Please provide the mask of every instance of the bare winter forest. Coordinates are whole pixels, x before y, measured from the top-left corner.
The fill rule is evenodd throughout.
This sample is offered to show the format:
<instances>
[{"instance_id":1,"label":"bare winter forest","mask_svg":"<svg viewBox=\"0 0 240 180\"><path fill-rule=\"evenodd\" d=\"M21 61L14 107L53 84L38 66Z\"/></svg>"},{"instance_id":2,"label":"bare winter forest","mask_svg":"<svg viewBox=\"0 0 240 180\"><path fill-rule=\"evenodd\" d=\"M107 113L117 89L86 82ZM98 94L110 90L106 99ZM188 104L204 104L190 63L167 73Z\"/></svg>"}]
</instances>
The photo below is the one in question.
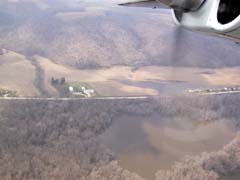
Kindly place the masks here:
<instances>
[{"instance_id":1,"label":"bare winter forest","mask_svg":"<svg viewBox=\"0 0 240 180\"><path fill-rule=\"evenodd\" d=\"M116 122L116 117L124 115L134 115L143 117L147 117L154 113L158 113L160 119L177 117L180 119L187 118L196 120L199 123L206 123L214 121L224 121L234 123L237 132L239 128L240 110L240 95L225 95L227 96L185 97L173 97L169 98L163 97L157 99L137 100L90 100L54 101L20 100L16 101L0 100L0 179L5 180L44 180L48 179L55 180L74 180L78 179L85 180L139 180L144 179L138 175L123 168L119 165L115 155L112 150L104 146L98 137L107 130L110 126ZM210 180L219 179L224 180L229 178L238 173L240 169L240 136L236 135L235 139L223 148L218 151L210 153L204 153L198 156L184 158L184 160L175 164L171 169L166 171L159 170L156 174L156 180Z\"/></svg>"}]
</instances>

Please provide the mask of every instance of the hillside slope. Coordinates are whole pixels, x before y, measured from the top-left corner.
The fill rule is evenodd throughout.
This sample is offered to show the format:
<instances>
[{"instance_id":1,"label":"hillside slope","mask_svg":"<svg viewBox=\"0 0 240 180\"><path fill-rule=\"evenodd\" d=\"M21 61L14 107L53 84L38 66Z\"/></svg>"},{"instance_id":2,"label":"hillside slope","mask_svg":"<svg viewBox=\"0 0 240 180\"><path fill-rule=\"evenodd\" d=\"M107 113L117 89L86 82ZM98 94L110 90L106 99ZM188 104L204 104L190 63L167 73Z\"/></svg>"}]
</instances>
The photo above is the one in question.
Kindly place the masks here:
<instances>
[{"instance_id":1,"label":"hillside slope","mask_svg":"<svg viewBox=\"0 0 240 180\"><path fill-rule=\"evenodd\" d=\"M52 59L58 63L70 65L84 69L104 67L114 65L127 65L134 66L155 65L192 66L212 68L230 66L236 66L240 65L239 57L240 57L239 47L234 42L215 37L212 37L191 32L182 32L180 47L175 47L176 28L173 23L169 11L165 10L161 10L126 8L102 5L102 6L84 3L70 3L67 5L62 1L55 2L54 0L48 1L30 1L1 3L0 13L6 15L4 16L12 21L0 20L0 46L22 53L29 56L37 54ZM172 57L174 53L178 58L178 62L173 62Z\"/></svg>"}]
</instances>

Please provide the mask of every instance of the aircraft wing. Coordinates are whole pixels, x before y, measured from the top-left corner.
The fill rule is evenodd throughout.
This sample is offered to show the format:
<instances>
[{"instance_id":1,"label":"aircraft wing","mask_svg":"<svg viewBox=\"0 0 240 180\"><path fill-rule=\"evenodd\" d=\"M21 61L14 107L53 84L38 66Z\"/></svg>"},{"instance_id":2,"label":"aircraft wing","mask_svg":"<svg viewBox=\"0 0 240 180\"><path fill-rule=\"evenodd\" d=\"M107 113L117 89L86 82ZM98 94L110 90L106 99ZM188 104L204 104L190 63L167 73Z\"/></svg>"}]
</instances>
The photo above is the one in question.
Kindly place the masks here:
<instances>
[{"instance_id":1,"label":"aircraft wing","mask_svg":"<svg viewBox=\"0 0 240 180\"><path fill-rule=\"evenodd\" d=\"M234 1L230 0L223 1L215 0L128 0L128 2L119 4L125 6L135 7L158 8L172 8L173 18L175 23L187 29L194 31L206 32L212 35L217 35L239 42L240 40L240 1L238 0Z\"/></svg>"},{"instance_id":2,"label":"aircraft wing","mask_svg":"<svg viewBox=\"0 0 240 180\"><path fill-rule=\"evenodd\" d=\"M128 2L119 4L119 5L123 6L138 7L154 8L165 8L167 9L170 8L157 0L131 0L133 1L129 0Z\"/></svg>"}]
</instances>

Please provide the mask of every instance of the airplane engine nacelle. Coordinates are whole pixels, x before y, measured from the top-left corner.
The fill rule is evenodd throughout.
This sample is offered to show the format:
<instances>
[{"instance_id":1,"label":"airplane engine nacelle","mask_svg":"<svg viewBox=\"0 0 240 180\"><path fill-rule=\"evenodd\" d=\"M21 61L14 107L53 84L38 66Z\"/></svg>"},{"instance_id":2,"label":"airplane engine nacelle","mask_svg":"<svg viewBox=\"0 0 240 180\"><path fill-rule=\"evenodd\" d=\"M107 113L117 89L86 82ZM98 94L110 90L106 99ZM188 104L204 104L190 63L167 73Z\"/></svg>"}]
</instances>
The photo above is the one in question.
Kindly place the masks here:
<instances>
[{"instance_id":1,"label":"airplane engine nacelle","mask_svg":"<svg viewBox=\"0 0 240 180\"><path fill-rule=\"evenodd\" d=\"M184 11L172 10L173 12L173 16L176 23L188 29L199 31L210 32L226 35L234 37L234 36L239 37L240 31L240 0L204 0L204 2L201 2L201 7L200 5L198 9L188 11Z\"/></svg>"}]
</instances>

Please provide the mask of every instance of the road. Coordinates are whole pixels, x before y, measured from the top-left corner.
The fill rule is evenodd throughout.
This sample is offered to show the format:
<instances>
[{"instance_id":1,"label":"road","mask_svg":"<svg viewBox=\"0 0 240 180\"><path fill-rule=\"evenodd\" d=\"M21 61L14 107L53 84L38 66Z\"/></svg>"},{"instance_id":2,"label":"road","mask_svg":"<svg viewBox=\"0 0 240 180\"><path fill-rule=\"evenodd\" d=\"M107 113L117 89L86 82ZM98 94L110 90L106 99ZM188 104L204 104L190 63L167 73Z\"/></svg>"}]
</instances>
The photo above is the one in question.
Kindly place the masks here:
<instances>
[{"instance_id":1,"label":"road","mask_svg":"<svg viewBox=\"0 0 240 180\"><path fill-rule=\"evenodd\" d=\"M51 97L47 98L49 97L0 97L0 100L32 100L57 101L61 101L78 100L127 100L142 99L157 98L162 96L104 96L106 97L101 97L81 98L67 98ZM204 93L200 93L195 95L221 95L232 94L236 94L240 93L240 91L229 91L227 92L220 92ZM172 97L170 96L163 96L166 97ZM190 93L188 94L192 94L194 93Z\"/></svg>"},{"instance_id":2,"label":"road","mask_svg":"<svg viewBox=\"0 0 240 180\"><path fill-rule=\"evenodd\" d=\"M236 94L240 93L240 91L224 91L220 92L212 92L206 93L202 93L202 95L221 95L232 94Z\"/></svg>"},{"instance_id":3,"label":"road","mask_svg":"<svg viewBox=\"0 0 240 180\"><path fill-rule=\"evenodd\" d=\"M132 100L137 99L148 99L153 97L155 96L125 96L127 97L121 96L123 97L100 97L84 98L60 98L54 97L50 98L38 97L0 97L0 100L36 100L53 101L61 101L78 100L129 100L134 99Z\"/></svg>"}]
</instances>

